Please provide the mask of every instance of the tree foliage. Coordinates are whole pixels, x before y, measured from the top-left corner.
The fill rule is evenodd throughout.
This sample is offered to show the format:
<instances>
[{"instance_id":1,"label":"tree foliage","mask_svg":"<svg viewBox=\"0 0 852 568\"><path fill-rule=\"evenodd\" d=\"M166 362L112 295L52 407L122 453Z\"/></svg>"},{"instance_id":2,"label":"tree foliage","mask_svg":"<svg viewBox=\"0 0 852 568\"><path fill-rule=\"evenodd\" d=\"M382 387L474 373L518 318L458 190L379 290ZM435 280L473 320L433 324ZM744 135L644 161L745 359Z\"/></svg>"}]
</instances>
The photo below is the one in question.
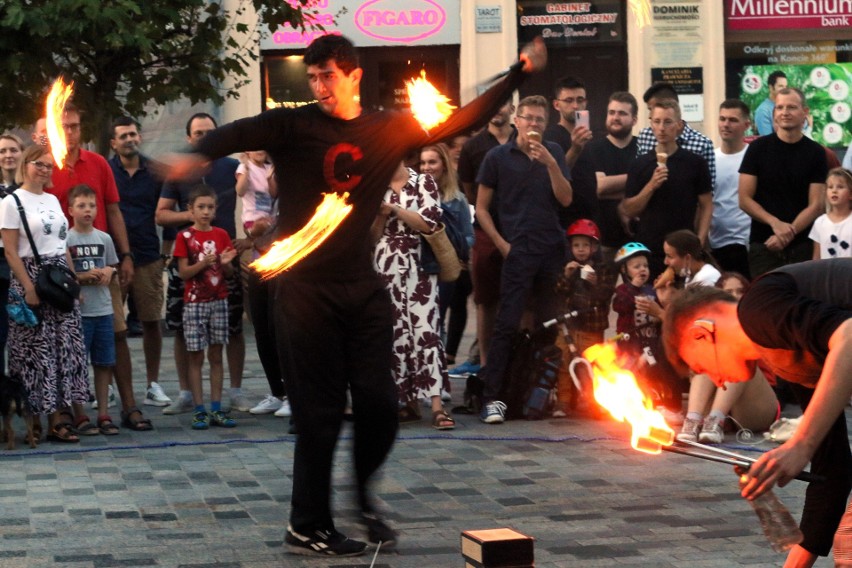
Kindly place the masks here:
<instances>
[{"instance_id":1,"label":"tree foliage","mask_svg":"<svg viewBox=\"0 0 852 568\"><path fill-rule=\"evenodd\" d=\"M75 83L74 103L86 113L84 138L98 140L99 149L104 147L104 134L111 120L120 115L143 116L149 103L161 105L184 98L193 103L208 101L219 105L228 97L238 97L237 89L246 83L248 74L246 70L258 56L257 44L262 34L288 22L295 28L304 28L310 21L312 0L233 0L230 11L224 8L222 0L1 0L0 9L0 128L32 124L41 115L46 92L59 74ZM258 19L247 25L242 17L256 9ZM229 89L222 86L226 78L230 78Z\"/></svg>"}]
</instances>

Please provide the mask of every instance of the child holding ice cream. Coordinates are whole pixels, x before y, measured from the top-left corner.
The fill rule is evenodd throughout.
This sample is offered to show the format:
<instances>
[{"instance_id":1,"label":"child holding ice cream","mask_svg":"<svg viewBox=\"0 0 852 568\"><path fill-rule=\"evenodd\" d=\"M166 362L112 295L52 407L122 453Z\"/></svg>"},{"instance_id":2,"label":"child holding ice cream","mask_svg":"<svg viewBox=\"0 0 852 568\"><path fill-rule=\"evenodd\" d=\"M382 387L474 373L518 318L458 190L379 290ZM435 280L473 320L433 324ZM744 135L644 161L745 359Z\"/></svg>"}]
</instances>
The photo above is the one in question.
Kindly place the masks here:
<instances>
[{"instance_id":1,"label":"child holding ice cream","mask_svg":"<svg viewBox=\"0 0 852 568\"><path fill-rule=\"evenodd\" d=\"M572 342L578 353L595 344L602 342L609 323L609 305L614 291L612 269L603 261L599 251L600 231L595 223L587 219L580 219L570 225L566 232L569 249L568 255L569 259L557 284L556 291L563 300L564 312L578 311L577 315L567 320ZM565 416L567 408L572 406L573 382L567 369L573 356L566 338L558 336L556 344L563 352L563 364L560 369L557 387L557 404L553 414L557 417Z\"/></svg>"}]
</instances>

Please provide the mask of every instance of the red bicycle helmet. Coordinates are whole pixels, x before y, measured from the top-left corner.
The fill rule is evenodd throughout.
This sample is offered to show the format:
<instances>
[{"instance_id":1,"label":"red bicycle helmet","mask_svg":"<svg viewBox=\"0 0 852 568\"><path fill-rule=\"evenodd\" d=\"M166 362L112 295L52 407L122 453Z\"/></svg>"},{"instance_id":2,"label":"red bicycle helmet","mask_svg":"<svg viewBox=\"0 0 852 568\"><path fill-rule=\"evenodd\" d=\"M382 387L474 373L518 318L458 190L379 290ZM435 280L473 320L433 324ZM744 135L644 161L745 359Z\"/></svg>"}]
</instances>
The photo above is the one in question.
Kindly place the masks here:
<instances>
[{"instance_id":1,"label":"red bicycle helmet","mask_svg":"<svg viewBox=\"0 0 852 568\"><path fill-rule=\"evenodd\" d=\"M574 236L585 236L593 239L597 242L600 242L601 236L599 228L593 221L586 219L579 219L569 226L566 232L566 236L570 238Z\"/></svg>"}]
</instances>

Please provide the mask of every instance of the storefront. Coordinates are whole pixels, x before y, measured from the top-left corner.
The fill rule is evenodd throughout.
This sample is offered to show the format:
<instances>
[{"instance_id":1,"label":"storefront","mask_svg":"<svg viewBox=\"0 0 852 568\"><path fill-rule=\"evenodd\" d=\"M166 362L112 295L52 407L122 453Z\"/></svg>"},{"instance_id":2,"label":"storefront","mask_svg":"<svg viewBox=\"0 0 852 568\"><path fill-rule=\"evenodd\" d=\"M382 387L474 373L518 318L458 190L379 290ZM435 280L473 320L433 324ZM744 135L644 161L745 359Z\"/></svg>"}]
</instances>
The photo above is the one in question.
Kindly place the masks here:
<instances>
[{"instance_id":1,"label":"storefront","mask_svg":"<svg viewBox=\"0 0 852 568\"><path fill-rule=\"evenodd\" d=\"M810 120L805 129L806 134L818 142L832 148L846 148L852 141L852 40L849 33L852 28L852 0L827 0L800 2L725 0L725 30L726 92L729 97L741 98L754 111L768 96L767 80L770 73L780 71L784 73L788 86L799 88L804 92L810 111Z\"/></svg>"},{"instance_id":2,"label":"storefront","mask_svg":"<svg viewBox=\"0 0 852 568\"><path fill-rule=\"evenodd\" d=\"M419 76L425 70L428 79L456 105L460 103L459 59L460 55L460 0L319 0L315 5L316 14L311 17L324 29L304 32L284 26L261 42L261 72L264 109L282 106L292 107L310 102L313 98L306 83L306 68L302 59L305 47L317 36L325 34L344 35L352 40L358 48L366 79L361 86L362 105L368 109L405 107L408 103L403 81Z\"/></svg>"}]
</instances>

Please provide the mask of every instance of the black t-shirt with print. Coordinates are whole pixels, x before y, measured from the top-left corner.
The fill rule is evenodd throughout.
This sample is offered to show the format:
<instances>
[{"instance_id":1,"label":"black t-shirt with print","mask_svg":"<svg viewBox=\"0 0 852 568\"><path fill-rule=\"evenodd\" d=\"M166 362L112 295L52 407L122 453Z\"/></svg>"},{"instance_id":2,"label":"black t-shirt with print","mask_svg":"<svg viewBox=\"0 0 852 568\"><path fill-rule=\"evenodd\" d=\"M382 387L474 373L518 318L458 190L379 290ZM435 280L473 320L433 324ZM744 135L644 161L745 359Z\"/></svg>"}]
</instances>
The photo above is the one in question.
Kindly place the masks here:
<instances>
[{"instance_id":1,"label":"black t-shirt with print","mask_svg":"<svg viewBox=\"0 0 852 568\"><path fill-rule=\"evenodd\" d=\"M516 65L509 75L471 103L454 112L447 121L427 133L408 112L388 111L365 113L349 121L328 116L315 103L294 109L273 109L252 117L239 120L212 131L200 141L196 151L210 158L216 158L240 151L266 150L273 162L279 187L278 238L291 235L301 229L312 216L326 193L349 193L348 202L354 206L352 211L329 238L315 251L287 272L286 277L307 279L348 280L374 276L371 253L370 229L393 173L408 153L426 144L446 139L481 125L493 116L526 75Z\"/></svg>"}]
</instances>

